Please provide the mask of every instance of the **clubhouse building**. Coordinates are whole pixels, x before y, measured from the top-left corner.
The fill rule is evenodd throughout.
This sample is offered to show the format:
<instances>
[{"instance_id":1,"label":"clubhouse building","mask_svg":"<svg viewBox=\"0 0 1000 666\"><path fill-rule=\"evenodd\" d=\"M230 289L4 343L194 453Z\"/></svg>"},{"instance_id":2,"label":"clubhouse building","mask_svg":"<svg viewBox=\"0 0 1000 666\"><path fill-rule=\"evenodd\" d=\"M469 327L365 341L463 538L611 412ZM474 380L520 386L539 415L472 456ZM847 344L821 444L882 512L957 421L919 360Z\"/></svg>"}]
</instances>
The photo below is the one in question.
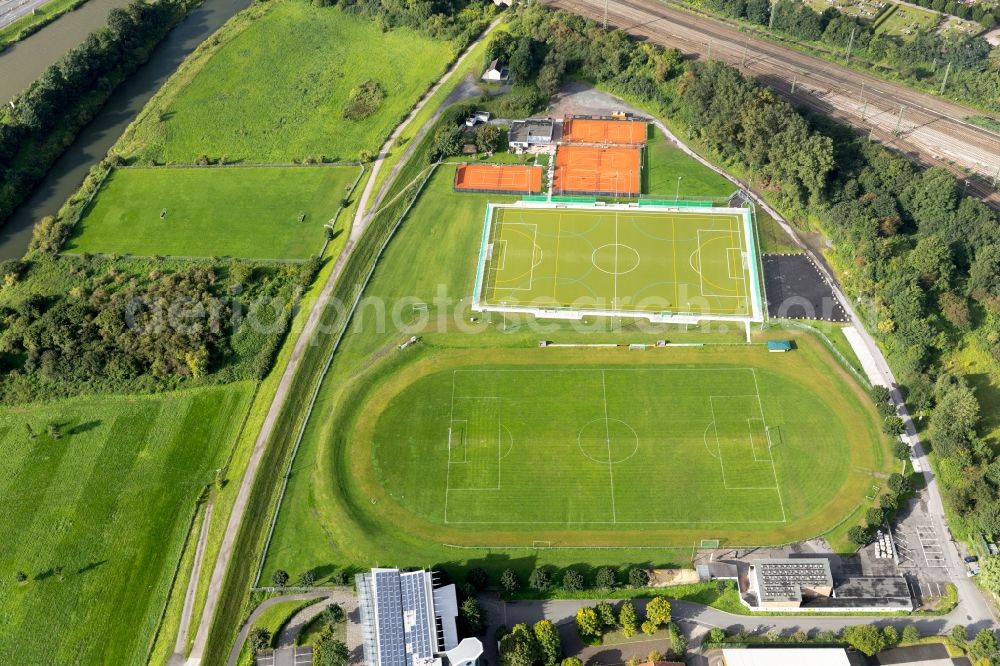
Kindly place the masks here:
<instances>
[{"instance_id":1,"label":"clubhouse building","mask_svg":"<svg viewBox=\"0 0 1000 666\"><path fill-rule=\"evenodd\" d=\"M366 666L476 666L483 651L482 643L476 637L459 640L456 622L458 607L455 586L451 584L443 586L436 586L433 572L425 571L402 572L397 569L376 568L355 576L363 635L364 662Z\"/></svg>"}]
</instances>

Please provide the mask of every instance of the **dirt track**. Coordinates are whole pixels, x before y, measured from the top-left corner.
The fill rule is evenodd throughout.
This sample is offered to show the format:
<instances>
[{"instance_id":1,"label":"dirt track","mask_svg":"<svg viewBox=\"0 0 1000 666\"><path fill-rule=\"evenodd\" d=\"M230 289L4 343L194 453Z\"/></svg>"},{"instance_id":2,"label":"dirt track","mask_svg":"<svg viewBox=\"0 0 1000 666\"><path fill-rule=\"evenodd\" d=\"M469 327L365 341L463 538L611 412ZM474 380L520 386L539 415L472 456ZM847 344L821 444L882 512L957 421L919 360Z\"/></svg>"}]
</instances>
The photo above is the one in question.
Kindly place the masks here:
<instances>
[{"instance_id":1,"label":"dirt track","mask_svg":"<svg viewBox=\"0 0 1000 666\"><path fill-rule=\"evenodd\" d=\"M703 57L708 56L737 66L790 101L824 113L854 126L866 134L873 130L873 137L927 166L940 165L949 167L961 181L962 186L994 208L1000 209L1000 194L990 184L1000 168L1000 136L964 121L965 117L979 113L966 107L833 64L786 47L752 37L721 21L705 17L653 0L615 0L608 3L608 24L659 44ZM543 0L546 4L601 21L604 13L604 0ZM893 135L899 121L898 136ZM901 105L904 109L899 123Z\"/></svg>"}]
</instances>

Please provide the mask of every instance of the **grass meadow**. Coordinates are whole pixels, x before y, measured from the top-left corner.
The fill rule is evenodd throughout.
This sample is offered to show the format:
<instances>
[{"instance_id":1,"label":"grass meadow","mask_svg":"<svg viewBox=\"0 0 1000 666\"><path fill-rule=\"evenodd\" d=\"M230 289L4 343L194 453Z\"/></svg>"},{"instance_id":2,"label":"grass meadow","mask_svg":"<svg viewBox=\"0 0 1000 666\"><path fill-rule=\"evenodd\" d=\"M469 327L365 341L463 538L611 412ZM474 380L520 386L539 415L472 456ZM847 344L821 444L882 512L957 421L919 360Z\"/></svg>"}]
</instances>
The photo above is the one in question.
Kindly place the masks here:
<instances>
[{"instance_id":1,"label":"grass meadow","mask_svg":"<svg viewBox=\"0 0 1000 666\"><path fill-rule=\"evenodd\" d=\"M671 143L662 132L653 127L651 137L648 141L642 181L642 192L648 195L657 195L672 199L679 191L680 197L724 197L729 195L737 188L725 178L692 158ZM678 189L678 177L682 178Z\"/></svg>"},{"instance_id":2,"label":"grass meadow","mask_svg":"<svg viewBox=\"0 0 1000 666\"><path fill-rule=\"evenodd\" d=\"M281 0L248 10L219 33L219 47L202 50L169 81L118 146L125 154L160 162L193 163L202 154L215 158L226 156L228 161L282 162L314 156L343 161L357 159L362 150L375 152L388 134L452 59L452 44L431 39L409 28L382 32L374 22L331 7L318 7L303 0ZM376 112L363 120L347 120L341 114L352 89L371 78L380 82L388 95Z\"/></svg>"},{"instance_id":3,"label":"grass meadow","mask_svg":"<svg viewBox=\"0 0 1000 666\"><path fill-rule=\"evenodd\" d=\"M148 256L226 256L255 259L303 260L318 253L325 240L324 225L334 216L356 178L361 167L240 167L134 168L116 170L110 175L78 225L76 235L67 245L67 251Z\"/></svg>"},{"instance_id":4,"label":"grass meadow","mask_svg":"<svg viewBox=\"0 0 1000 666\"><path fill-rule=\"evenodd\" d=\"M167 597L198 497L215 477L215 470L225 465L253 391L249 382L220 387L142 397L92 397L0 410L0 438L7 460L0 474L0 495L6 499L0 527L6 545L0 552L0 571L4 572L0 605L0 652L20 664L89 663L143 663ZM61 436L56 440L48 433L48 423L57 423ZM20 571L27 575L26 582L17 583L14 573Z\"/></svg>"},{"instance_id":5,"label":"grass meadow","mask_svg":"<svg viewBox=\"0 0 1000 666\"><path fill-rule=\"evenodd\" d=\"M457 571L477 564L497 573L510 565L526 574L536 564L589 567L605 564L686 564L697 538L722 538L729 544L776 543L823 533L860 505L876 474L891 464L868 398L816 339L805 333L772 330L771 335L795 338L799 348L794 354L769 355L759 346L690 347L641 353L609 350L538 350L539 338L566 342L741 342L742 331L724 326L681 328L585 318L579 327L548 321L543 330L527 326L527 319L471 314L469 308L485 203L509 200L502 196L453 193L454 165L441 165L379 263L366 293L377 301L356 313L323 384L313 413L325 415L309 422L296 460L265 563L264 580L278 567L295 574L312 569L321 578L337 569L383 564L443 566ZM447 450L448 378L455 369L472 367L595 368L624 366L752 366L766 381L760 386L766 417L789 431L788 445L775 461L788 523L726 524L677 526L565 525L576 509L562 497L556 524L526 528L495 522L459 526L443 522L444 487L439 483L441 452ZM630 481L644 490L622 489L635 502L687 501L670 489L686 471L683 445L677 444L678 455ZM535 462L551 473L552 485L517 511L541 515L567 474L581 473L586 460L558 461L536 451ZM663 409L665 424L686 418L673 399L650 402L650 409ZM418 467L406 467L435 434L440 447ZM814 434L824 428L845 437L813 450ZM379 421L380 409L369 408L403 394L385 415L397 423ZM554 394L563 394L576 384L564 378L547 387ZM700 438L694 437L705 470L710 469L704 441L705 423ZM538 410L515 417L524 429L539 420ZM820 459L830 465L820 484L814 482L814 467ZM533 550L535 540L549 540L561 549ZM414 333L420 342L401 352L397 346ZM412 309L412 302L428 303L426 318ZM390 463L390 446L404 459ZM377 316L383 304L392 324ZM565 418L582 419L579 413L563 411ZM653 388L641 399L654 400Z\"/></svg>"}]
</instances>

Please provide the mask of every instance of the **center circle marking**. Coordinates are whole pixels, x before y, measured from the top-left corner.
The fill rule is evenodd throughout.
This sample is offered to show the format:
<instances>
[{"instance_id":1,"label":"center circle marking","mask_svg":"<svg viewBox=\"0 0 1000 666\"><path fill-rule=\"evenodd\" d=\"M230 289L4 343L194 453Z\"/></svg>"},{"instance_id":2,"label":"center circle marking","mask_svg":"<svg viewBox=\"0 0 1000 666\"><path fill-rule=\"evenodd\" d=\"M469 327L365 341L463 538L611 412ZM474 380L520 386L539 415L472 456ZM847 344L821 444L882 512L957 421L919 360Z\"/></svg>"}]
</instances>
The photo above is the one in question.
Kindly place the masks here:
<instances>
[{"instance_id":1,"label":"center circle marking","mask_svg":"<svg viewBox=\"0 0 1000 666\"><path fill-rule=\"evenodd\" d=\"M631 272L639 266L640 260L639 252L634 248L628 245L616 243L609 243L596 248L592 254L592 263L599 270L610 275L621 275Z\"/></svg>"},{"instance_id":2,"label":"center circle marking","mask_svg":"<svg viewBox=\"0 0 1000 666\"><path fill-rule=\"evenodd\" d=\"M634 456L638 448L638 437L633 428L625 422L617 419L603 418L598 418L589 422L582 427L578 435L578 447L583 455L594 462L605 464L623 462Z\"/></svg>"}]
</instances>

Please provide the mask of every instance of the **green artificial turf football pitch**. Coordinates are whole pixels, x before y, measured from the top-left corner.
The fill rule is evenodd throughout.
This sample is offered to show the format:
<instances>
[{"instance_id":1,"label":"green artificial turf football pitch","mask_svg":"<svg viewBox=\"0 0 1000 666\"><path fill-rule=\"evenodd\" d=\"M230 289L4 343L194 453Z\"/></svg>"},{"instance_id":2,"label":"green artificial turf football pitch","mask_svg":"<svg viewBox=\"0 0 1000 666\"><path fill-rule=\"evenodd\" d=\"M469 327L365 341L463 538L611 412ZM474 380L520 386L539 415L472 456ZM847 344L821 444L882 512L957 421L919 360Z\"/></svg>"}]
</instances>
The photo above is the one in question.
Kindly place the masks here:
<instances>
[{"instance_id":1,"label":"green artificial turf football pitch","mask_svg":"<svg viewBox=\"0 0 1000 666\"><path fill-rule=\"evenodd\" d=\"M752 317L760 314L759 297L743 213L622 208L533 208L521 206L492 207L492 219L481 255L481 304L487 308L532 308L667 315L703 315L729 317Z\"/></svg>"}]
</instances>

